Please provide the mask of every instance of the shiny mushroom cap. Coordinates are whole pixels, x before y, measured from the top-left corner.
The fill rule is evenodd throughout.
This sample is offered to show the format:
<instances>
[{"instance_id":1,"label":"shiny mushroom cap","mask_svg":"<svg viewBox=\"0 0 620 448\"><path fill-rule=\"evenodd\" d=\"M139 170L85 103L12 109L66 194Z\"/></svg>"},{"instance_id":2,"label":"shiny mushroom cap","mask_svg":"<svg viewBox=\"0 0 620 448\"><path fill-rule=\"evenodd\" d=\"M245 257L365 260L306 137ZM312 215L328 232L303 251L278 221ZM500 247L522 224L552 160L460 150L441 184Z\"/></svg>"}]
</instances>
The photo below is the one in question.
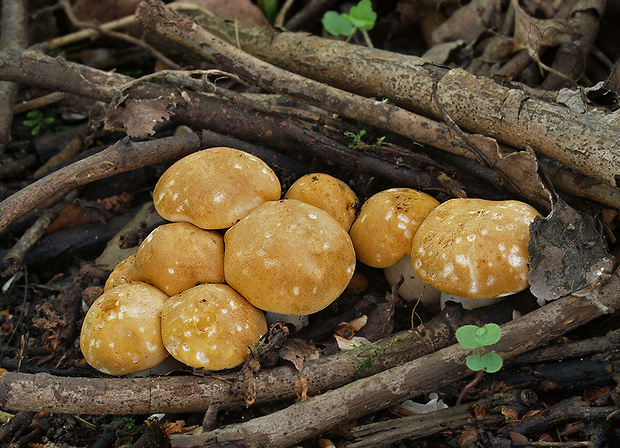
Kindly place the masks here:
<instances>
[{"instance_id":1,"label":"shiny mushroom cap","mask_svg":"<svg viewBox=\"0 0 620 448\"><path fill-rule=\"evenodd\" d=\"M113 287L135 280L133 272L134 263L135 259L135 254L132 254L117 264L108 277L104 286L104 292Z\"/></svg>"},{"instance_id":2,"label":"shiny mushroom cap","mask_svg":"<svg viewBox=\"0 0 620 448\"><path fill-rule=\"evenodd\" d=\"M264 203L225 233L225 274L227 282L257 308L271 312L289 315L305 315L314 313L328 306L344 291L354 272L356 263L354 249L348 234L332 216L317 207L292 199Z\"/></svg>"},{"instance_id":3,"label":"shiny mushroom cap","mask_svg":"<svg viewBox=\"0 0 620 448\"><path fill-rule=\"evenodd\" d=\"M280 199L281 187L275 174L266 163L251 154L231 148L217 147L196 152L181 159L164 172L154 189L153 200L156 210L165 219L176 222L189 222L204 229L224 229L231 226L263 202Z\"/></svg>"},{"instance_id":4,"label":"shiny mushroom cap","mask_svg":"<svg viewBox=\"0 0 620 448\"><path fill-rule=\"evenodd\" d=\"M228 285L209 284L196 286L169 298L164 304L161 321L163 341L170 354L176 359L189 366L209 370L220 370L235 367L243 363L248 356L252 347L267 330L266 320L263 312L257 309Z\"/></svg>"},{"instance_id":5,"label":"shiny mushroom cap","mask_svg":"<svg viewBox=\"0 0 620 448\"><path fill-rule=\"evenodd\" d=\"M223 263L224 257L224 249L223 236L217 231L205 230L185 222L180 222L161 225L153 230L141 244L138 249L134 262L133 273L135 279L154 285L169 295L174 295L199 283L223 283L224 279Z\"/></svg>"},{"instance_id":6,"label":"shiny mushroom cap","mask_svg":"<svg viewBox=\"0 0 620 448\"><path fill-rule=\"evenodd\" d=\"M327 212L337 220L343 227L348 232L357 215L359 206L359 200L357 196L349 186L341 180L327 174L321 173L306 174L294 182L284 196L287 199L296 199L315 206Z\"/></svg>"},{"instance_id":7,"label":"shiny mushroom cap","mask_svg":"<svg viewBox=\"0 0 620 448\"><path fill-rule=\"evenodd\" d=\"M446 293L469 298L486 299L512 294L523 290L528 287L528 261L529 226L539 214L536 210L527 204L517 201L491 201L479 199L453 199L443 203L432 211L420 227L414 238L411 257L415 273L423 281Z\"/></svg>"},{"instance_id":8,"label":"shiny mushroom cap","mask_svg":"<svg viewBox=\"0 0 620 448\"><path fill-rule=\"evenodd\" d=\"M406 255L411 254L411 246L413 238L419 226L426 217L439 203L436 199L422 192L408 188L394 188L379 192L371 197L363 204L358 217L351 227L350 234L354 245L358 260L371 267L384 268L395 265Z\"/></svg>"},{"instance_id":9,"label":"shiny mushroom cap","mask_svg":"<svg viewBox=\"0 0 620 448\"><path fill-rule=\"evenodd\" d=\"M80 346L85 359L89 365L102 372L113 375L122 375L141 371L152 368L162 362L168 354L162 342L160 320L163 303L169 297L158 289L143 282L128 282L116 286L105 292L93 303L86 315L81 329Z\"/></svg>"}]
</instances>

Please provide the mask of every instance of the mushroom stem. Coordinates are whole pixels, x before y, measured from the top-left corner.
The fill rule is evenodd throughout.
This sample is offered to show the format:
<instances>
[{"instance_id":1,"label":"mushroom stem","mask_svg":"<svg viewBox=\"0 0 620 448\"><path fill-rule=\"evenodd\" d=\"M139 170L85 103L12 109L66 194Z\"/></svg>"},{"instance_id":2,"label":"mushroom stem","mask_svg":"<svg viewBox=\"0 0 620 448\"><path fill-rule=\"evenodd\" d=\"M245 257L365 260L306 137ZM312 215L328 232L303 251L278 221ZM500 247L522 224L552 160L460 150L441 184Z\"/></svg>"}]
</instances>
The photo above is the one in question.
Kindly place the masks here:
<instances>
[{"instance_id":1,"label":"mushroom stem","mask_svg":"<svg viewBox=\"0 0 620 448\"><path fill-rule=\"evenodd\" d=\"M471 310L485 306L491 305L499 302L509 296L498 297L486 299L474 299L441 292L440 299L440 306L442 310L445 306L446 302L451 301L462 304L463 309Z\"/></svg>"}]
</instances>

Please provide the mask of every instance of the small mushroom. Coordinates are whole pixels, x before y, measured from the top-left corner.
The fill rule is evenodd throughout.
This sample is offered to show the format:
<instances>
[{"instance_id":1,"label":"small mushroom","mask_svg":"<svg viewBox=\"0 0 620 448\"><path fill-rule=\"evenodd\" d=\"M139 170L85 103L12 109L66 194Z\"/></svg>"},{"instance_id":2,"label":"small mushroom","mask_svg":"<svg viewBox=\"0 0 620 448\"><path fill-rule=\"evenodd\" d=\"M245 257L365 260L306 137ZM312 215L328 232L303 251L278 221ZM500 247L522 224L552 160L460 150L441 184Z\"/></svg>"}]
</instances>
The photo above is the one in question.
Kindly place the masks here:
<instances>
[{"instance_id":1,"label":"small mushroom","mask_svg":"<svg viewBox=\"0 0 620 448\"><path fill-rule=\"evenodd\" d=\"M243 363L250 353L250 350L263 334L267 333L267 326L264 314L253 306L243 297L226 284L208 284L194 287L169 298L163 306L161 324L163 341L168 351L174 358L191 367L209 370L221 370L235 367Z\"/></svg>"},{"instance_id":2,"label":"small mushroom","mask_svg":"<svg viewBox=\"0 0 620 448\"><path fill-rule=\"evenodd\" d=\"M181 159L164 172L154 189L153 200L156 210L165 219L176 222L189 222L204 229L226 229L245 216L252 210L265 201L278 200L281 195L281 188L278 178L267 164L255 156L233 148L217 147L196 152Z\"/></svg>"},{"instance_id":3,"label":"small mushroom","mask_svg":"<svg viewBox=\"0 0 620 448\"><path fill-rule=\"evenodd\" d=\"M223 236L217 231L205 230L185 222L178 222L162 225L153 230L141 244L136 254L133 270L133 275L136 280L147 282L157 287L169 295L174 295L199 283L223 283L224 279L223 263L224 259L224 247Z\"/></svg>"},{"instance_id":4,"label":"small mushroom","mask_svg":"<svg viewBox=\"0 0 620 448\"><path fill-rule=\"evenodd\" d=\"M127 282L105 291L92 305L85 316L80 335L80 347L85 359L89 365L102 372L113 375L124 375L149 369L161 363L169 355L162 342L160 320L163 303L169 297L164 293L155 287L142 282Z\"/></svg>"},{"instance_id":5,"label":"small mushroom","mask_svg":"<svg viewBox=\"0 0 620 448\"><path fill-rule=\"evenodd\" d=\"M490 299L513 294L528 288L528 261L529 226L539 214L533 207L518 201L493 201L478 199L453 199L443 203L433 210L419 228L414 238L412 250L412 262L415 273L423 281L448 294L473 299Z\"/></svg>"},{"instance_id":6,"label":"small mushroom","mask_svg":"<svg viewBox=\"0 0 620 448\"><path fill-rule=\"evenodd\" d=\"M348 233L357 215L359 207L359 200L357 196L349 186L341 180L327 174L321 173L306 174L294 182L284 196L287 199L296 199L315 206L326 211L338 221Z\"/></svg>"},{"instance_id":7,"label":"small mushroom","mask_svg":"<svg viewBox=\"0 0 620 448\"><path fill-rule=\"evenodd\" d=\"M349 235L339 223L328 213L312 205L293 199L285 199L280 201L266 202L228 230L225 235L225 275L227 283L258 308L266 311L288 315L308 315L323 309L339 297L349 282L355 270L355 253Z\"/></svg>"},{"instance_id":8,"label":"small mushroom","mask_svg":"<svg viewBox=\"0 0 620 448\"><path fill-rule=\"evenodd\" d=\"M113 287L121 284L136 280L133 271L135 258L135 254L132 254L117 264L108 277L104 286L104 292Z\"/></svg>"},{"instance_id":9,"label":"small mushroom","mask_svg":"<svg viewBox=\"0 0 620 448\"><path fill-rule=\"evenodd\" d=\"M407 301L420 301L432 307L439 302L439 293L436 289L421 282L414 275L410 260L411 246L414 236L423 220L439 203L436 199L425 193L409 188L394 188L379 192L367 200L362 207L359 214L350 231L357 257L363 263L376 268L382 268L389 283L393 286L398 285L398 294Z\"/></svg>"},{"instance_id":10,"label":"small mushroom","mask_svg":"<svg viewBox=\"0 0 620 448\"><path fill-rule=\"evenodd\" d=\"M426 217L440 202L423 192L408 188L394 188L379 192L371 197L363 204L358 217L351 227L350 234L359 261L371 267L384 268L395 265L406 255L410 255L412 240L419 226Z\"/></svg>"}]
</instances>

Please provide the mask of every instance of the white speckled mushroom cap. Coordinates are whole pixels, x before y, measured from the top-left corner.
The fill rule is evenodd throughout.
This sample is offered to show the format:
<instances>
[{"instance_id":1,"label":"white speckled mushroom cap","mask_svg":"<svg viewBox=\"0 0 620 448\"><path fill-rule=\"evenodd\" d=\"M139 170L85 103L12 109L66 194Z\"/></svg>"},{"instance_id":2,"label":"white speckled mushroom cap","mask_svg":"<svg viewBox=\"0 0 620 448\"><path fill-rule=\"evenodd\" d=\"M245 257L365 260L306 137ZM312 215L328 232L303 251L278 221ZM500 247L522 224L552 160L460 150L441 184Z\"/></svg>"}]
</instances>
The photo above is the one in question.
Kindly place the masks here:
<instances>
[{"instance_id":1,"label":"white speckled mushroom cap","mask_svg":"<svg viewBox=\"0 0 620 448\"><path fill-rule=\"evenodd\" d=\"M349 186L341 180L327 174L321 173L314 173L305 175L295 181L286 193L284 197L287 199L296 199L315 206L326 211L338 221L348 233L357 215L359 206L359 200L357 196Z\"/></svg>"},{"instance_id":2,"label":"white speckled mushroom cap","mask_svg":"<svg viewBox=\"0 0 620 448\"><path fill-rule=\"evenodd\" d=\"M224 259L224 246L223 237L219 232L211 230L205 230L185 222L180 222L161 225L153 230L141 244L136 254L133 269L134 278L156 286L168 295L174 295L199 283L223 283L224 279L223 263Z\"/></svg>"},{"instance_id":3,"label":"white speckled mushroom cap","mask_svg":"<svg viewBox=\"0 0 620 448\"><path fill-rule=\"evenodd\" d=\"M351 227L350 233L355 249L358 260L371 267L384 268L395 265L406 255L410 254L413 237L422 222L430 212L440 203L429 195L411 188L394 188L379 192L371 197L363 204L358 217Z\"/></svg>"},{"instance_id":4,"label":"white speckled mushroom cap","mask_svg":"<svg viewBox=\"0 0 620 448\"><path fill-rule=\"evenodd\" d=\"M133 254L118 263L108 277L104 286L104 292L111 288L120 284L126 283L135 280L133 272L134 262L135 258L135 254Z\"/></svg>"},{"instance_id":5,"label":"white speckled mushroom cap","mask_svg":"<svg viewBox=\"0 0 620 448\"><path fill-rule=\"evenodd\" d=\"M354 250L349 236L340 224L328 213L316 207L294 199L284 199L263 204L227 231L225 235L225 281L256 307L266 311L289 315L305 315L314 313L328 306L344 291L354 272L356 263Z\"/></svg>"},{"instance_id":6,"label":"white speckled mushroom cap","mask_svg":"<svg viewBox=\"0 0 620 448\"><path fill-rule=\"evenodd\" d=\"M529 226L539 214L536 210L527 204L517 201L491 201L479 199L453 199L443 203L433 210L419 228L414 238L411 257L415 273L423 281L446 293L469 298L486 299L512 294L523 290L528 287L528 261Z\"/></svg>"},{"instance_id":7,"label":"white speckled mushroom cap","mask_svg":"<svg viewBox=\"0 0 620 448\"><path fill-rule=\"evenodd\" d=\"M224 229L231 226L263 202L280 199L281 187L275 174L267 164L255 156L233 148L217 147L196 152L181 159L164 172L154 189L153 200L156 210L165 219L176 222L189 222L204 229Z\"/></svg>"},{"instance_id":8,"label":"white speckled mushroom cap","mask_svg":"<svg viewBox=\"0 0 620 448\"><path fill-rule=\"evenodd\" d=\"M168 296L158 289L143 282L131 282L118 285L105 292L93 303L86 315L81 329L80 346L85 359L90 365L101 372L113 375L123 375L149 369L161 363L168 355L162 341L160 322L162 306Z\"/></svg>"},{"instance_id":9,"label":"white speckled mushroom cap","mask_svg":"<svg viewBox=\"0 0 620 448\"><path fill-rule=\"evenodd\" d=\"M235 367L243 363L248 356L252 347L267 330L266 320L263 312L257 309L228 285L209 284L196 286L169 298L164 304L161 321L163 341L170 354L176 359L192 367L210 370L220 370Z\"/></svg>"}]
</instances>

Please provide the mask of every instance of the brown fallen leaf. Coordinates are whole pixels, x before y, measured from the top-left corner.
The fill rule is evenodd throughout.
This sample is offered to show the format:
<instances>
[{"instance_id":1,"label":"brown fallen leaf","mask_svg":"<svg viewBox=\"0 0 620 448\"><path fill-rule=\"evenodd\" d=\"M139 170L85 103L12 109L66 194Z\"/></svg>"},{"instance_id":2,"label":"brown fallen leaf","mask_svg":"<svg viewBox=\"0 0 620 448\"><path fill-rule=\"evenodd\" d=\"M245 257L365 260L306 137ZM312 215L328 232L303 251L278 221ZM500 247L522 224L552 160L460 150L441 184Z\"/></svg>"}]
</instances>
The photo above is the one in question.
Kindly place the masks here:
<instances>
[{"instance_id":1,"label":"brown fallen leaf","mask_svg":"<svg viewBox=\"0 0 620 448\"><path fill-rule=\"evenodd\" d=\"M540 305L568 294L574 293L596 283L604 275L612 270L612 257L607 251L605 240L596 228L594 221L591 217L581 214L559 198L548 217L538 219L530 226L530 241L528 249L530 254L530 271L529 280L532 294L537 297Z\"/></svg>"},{"instance_id":2,"label":"brown fallen leaf","mask_svg":"<svg viewBox=\"0 0 620 448\"><path fill-rule=\"evenodd\" d=\"M493 0L473 0L453 13L450 18L434 30L432 37L433 44L462 40L468 43L475 41L480 34L496 26L501 18L500 2Z\"/></svg>"},{"instance_id":3,"label":"brown fallen leaf","mask_svg":"<svg viewBox=\"0 0 620 448\"><path fill-rule=\"evenodd\" d=\"M515 27L514 38L526 48L531 56L539 57L544 48L554 47L562 44L571 45L579 36L571 31L570 25L568 21L562 21L555 19L538 19L528 14L519 4L518 0L512 0L512 5L515 11Z\"/></svg>"},{"instance_id":4,"label":"brown fallen leaf","mask_svg":"<svg viewBox=\"0 0 620 448\"><path fill-rule=\"evenodd\" d=\"M155 99L136 100L130 99L125 101L122 106L118 106L108 111L106 115L105 124L105 128L109 130L115 129L119 126L124 127L128 136L133 137L145 137L154 134L156 124L163 121L169 120L172 114L169 109L174 106L174 100L170 98L159 98Z\"/></svg>"}]
</instances>

